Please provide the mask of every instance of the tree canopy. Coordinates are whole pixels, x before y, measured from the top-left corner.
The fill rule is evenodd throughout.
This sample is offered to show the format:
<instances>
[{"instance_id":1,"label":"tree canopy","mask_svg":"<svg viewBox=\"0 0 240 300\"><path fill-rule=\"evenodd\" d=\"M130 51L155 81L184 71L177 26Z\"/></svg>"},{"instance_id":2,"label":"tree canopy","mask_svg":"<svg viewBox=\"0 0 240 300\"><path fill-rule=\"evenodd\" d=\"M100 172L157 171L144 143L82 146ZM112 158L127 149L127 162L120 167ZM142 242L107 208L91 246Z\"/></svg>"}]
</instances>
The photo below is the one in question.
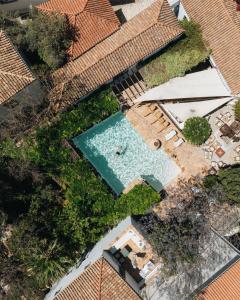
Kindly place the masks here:
<instances>
[{"instance_id":1,"label":"tree canopy","mask_svg":"<svg viewBox=\"0 0 240 300\"><path fill-rule=\"evenodd\" d=\"M56 14L45 15L41 13L35 13L32 20L28 23L25 37L27 44L28 50L32 52L36 51L41 59L52 69L56 69L65 63L66 59L66 51L69 47L73 36L73 32L64 16Z\"/></svg>"},{"instance_id":2,"label":"tree canopy","mask_svg":"<svg viewBox=\"0 0 240 300\"><path fill-rule=\"evenodd\" d=\"M219 196L218 199L224 201L229 201L233 203L240 203L240 166L238 165L237 165L232 167L220 170L217 175L213 176L207 176L205 179L205 185L209 190L209 192L212 192L216 194L218 192Z\"/></svg>"},{"instance_id":3,"label":"tree canopy","mask_svg":"<svg viewBox=\"0 0 240 300\"><path fill-rule=\"evenodd\" d=\"M36 71L42 72L44 68L43 65L44 63L52 70L56 69L65 63L67 58L67 51L76 33L74 29L69 25L65 16L57 14L44 14L34 11L28 20L23 25L13 16L4 13L0 13L0 28L4 29L14 44L22 53L34 67Z\"/></svg>"},{"instance_id":4,"label":"tree canopy","mask_svg":"<svg viewBox=\"0 0 240 300\"><path fill-rule=\"evenodd\" d=\"M240 98L236 103L234 109L235 114L235 118L239 121L240 121Z\"/></svg>"},{"instance_id":5,"label":"tree canopy","mask_svg":"<svg viewBox=\"0 0 240 300\"><path fill-rule=\"evenodd\" d=\"M204 143L207 140L211 133L211 128L208 122L205 118L199 117L191 117L193 118L189 118L185 123L183 131L184 136L188 142L189 142L195 145L200 145Z\"/></svg>"},{"instance_id":6,"label":"tree canopy","mask_svg":"<svg viewBox=\"0 0 240 300\"><path fill-rule=\"evenodd\" d=\"M171 273L176 273L185 264L191 264L196 261L200 253L200 246L204 239L206 239L208 235L210 226L207 217L209 210L208 196L202 185L197 178L192 182L188 182L184 181L180 182L178 188L172 188L172 189L167 197L164 201L168 201L179 204L175 208L171 208L168 212L167 217L162 218L157 215L151 214L144 217L142 219L147 236L154 250L160 258L162 258L167 271Z\"/></svg>"}]
</instances>

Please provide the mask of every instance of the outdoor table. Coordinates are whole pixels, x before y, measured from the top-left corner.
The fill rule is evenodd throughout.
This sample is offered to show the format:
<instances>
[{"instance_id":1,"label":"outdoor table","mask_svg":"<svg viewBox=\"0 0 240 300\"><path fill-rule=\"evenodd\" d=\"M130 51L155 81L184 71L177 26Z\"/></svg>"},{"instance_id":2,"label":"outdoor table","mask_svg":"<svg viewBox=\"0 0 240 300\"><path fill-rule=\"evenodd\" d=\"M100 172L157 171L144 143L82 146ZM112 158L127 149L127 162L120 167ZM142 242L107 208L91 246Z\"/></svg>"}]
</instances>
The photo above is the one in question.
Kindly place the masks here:
<instances>
[{"instance_id":1,"label":"outdoor table","mask_svg":"<svg viewBox=\"0 0 240 300\"><path fill-rule=\"evenodd\" d=\"M236 134L240 133L240 122L235 120L230 126L230 127L235 133Z\"/></svg>"},{"instance_id":2,"label":"outdoor table","mask_svg":"<svg viewBox=\"0 0 240 300\"><path fill-rule=\"evenodd\" d=\"M220 146L215 152L218 157L222 157L225 153L225 152Z\"/></svg>"},{"instance_id":3,"label":"outdoor table","mask_svg":"<svg viewBox=\"0 0 240 300\"><path fill-rule=\"evenodd\" d=\"M235 134L235 132L231 129L229 125L225 124L219 129L221 133L225 136L229 136L227 137L232 138Z\"/></svg>"}]
</instances>

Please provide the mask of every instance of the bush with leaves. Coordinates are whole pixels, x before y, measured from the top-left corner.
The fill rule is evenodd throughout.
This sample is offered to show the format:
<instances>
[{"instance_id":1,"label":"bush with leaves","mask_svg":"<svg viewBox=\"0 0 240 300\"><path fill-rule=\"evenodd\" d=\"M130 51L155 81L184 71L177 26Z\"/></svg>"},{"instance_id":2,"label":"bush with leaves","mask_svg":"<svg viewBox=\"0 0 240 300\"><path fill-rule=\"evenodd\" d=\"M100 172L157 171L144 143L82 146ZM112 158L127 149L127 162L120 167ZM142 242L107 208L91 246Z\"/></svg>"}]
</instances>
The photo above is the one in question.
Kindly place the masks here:
<instances>
[{"instance_id":1,"label":"bush with leaves","mask_svg":"<svg viewBox=\"0 0 240 300\"><path fill-rule=\"evenodd\" d=\"M207 140L211 133L211 128L208 122L205 118L201 117L191 117L193 118L189 118L185 123L183 131L183 134L187 141L195 145L200 145L204 143Z\"/></svg>"},{"instance_id":2,"label":"bush with leaves","mask_svg":"<svg viewBox=\"0 0 240 300\"><path fill-rule=\"evenodd\" d=\"M207 176L204 181L205 185L208 190L210 194L218 194L218 200L225 201L229 201L233 203L240 203L240 165L235 166L224 169L219 170L218 174L214 176Z\"/></svg>"},{"instance_id":3,"label":"bush with leaves","mask_svg":"<svg viewBox=\"0 0 240 300\"><path fill-rule=\"evenodd\" d=\"M209 210L208 196L198 178L196 178L189 182L185 181L180 182L177 188L172 188L164 201L168 201L179 204L175 208L171 208L167 213L167 217L161 219L158 215L151 214L142 218L142 222L148 238L154 250L163 260L166 270L171 273L175 273L179 271L184 264L190 265L196 261L200 253L200 246L204 239L206 239L209 233L210 225L207 218Z\"/></svg>"},{"instance_id":4,"label":"bush with leaves","mask_svg":"<svg viewBox=\"0 0 240 300\"><path fill-rule=\"evenodd\" d=\"M235 118L239 121L240 121L240 100L239 98L234 107Z\"/></svg>"},{"instance_id":5,"label":"bush with leaves","mask_svg":"<svg viewBox=\"0 0 240 300\"><path fill-rule=\"evenodd\" d=\"M47 15L40 13L34 13L32 21L28 22L26 34L26 39L28 46L28 50L32 52L36 51L41 59L52 69L55 69L61 66L66 60L66 51L69 47L72 39L73 39L73 29L69 27L66 17L58 14L53 14Z\"/></svg>"},{"instance_id":6,"label":"bush with leaves","mask_svg":"<svg viewBox=\"0 0 240 300\"><path fill-rule=\"evenodd\" d=\"M64 64L67 58L67 51L73 39L76 38L77 33L75 29L69 25L65 16L58 14L43 14L34 10L30 18L23 24L21 23L13 16L4 13L0 13L0 26L7 34L16 47L21 51L23 55L27 57L29 62L34 66L34 70L38 73L45 73L49 70L43 66L44 62L50 69L54 70Z\"/></svg>"}]
</instances>

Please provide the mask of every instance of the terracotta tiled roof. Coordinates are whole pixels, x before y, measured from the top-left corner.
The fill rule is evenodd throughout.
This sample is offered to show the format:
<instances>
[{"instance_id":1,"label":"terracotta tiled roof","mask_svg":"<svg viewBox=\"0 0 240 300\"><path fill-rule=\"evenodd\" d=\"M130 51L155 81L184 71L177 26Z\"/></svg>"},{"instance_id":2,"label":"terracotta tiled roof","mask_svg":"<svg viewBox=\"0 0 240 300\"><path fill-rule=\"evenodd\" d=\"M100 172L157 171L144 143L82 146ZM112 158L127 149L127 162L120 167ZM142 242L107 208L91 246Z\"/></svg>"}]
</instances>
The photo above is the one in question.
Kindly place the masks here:
<instances>
[{"instance_id":1,"label":"terracotta tiled roof","mask_svg":"<svg viewBox=\"0 0 240 300\"><path fill-rule=\"evenodd\" d=\"M196 300L239 300L240 298L240 261L238 261L226 271L222 274L214 281L202 292L194 299Z\"/></svg>"},{"instance_id":2,"label":"terracotta tiled roof","mask_svg":"<svg viewBox=\"0 0 240 300\"><path fill-rule=\"evenodd\" d=\"M24 62L21 57L17 51L14 47L10 40L3 31L0 30L0 104L5 102L14 95L35 80L35 79L27 66Z\"/></svg>"},{"instance_id":3,"label":"terracotta tiled roof","mask_svg":"<svg viewBox=\"0 0 240 300\"><path fill-rule=\"evenodd\" d=\"M55 84L63 82L71 82L72 87L71 90L76 97L80 97L89 93L148 56L167 45L167 44L180 36L183 32L169 6L166 0L158 0L149 7L123 25L120 30L115 33L97 45L89 51L77 59L69 63L54 73Z\"/></svg>"},{"instance_id":4,"label":"terracotta tiled roof","mask_svg":"<svg viewBox=\"0 0 240 300\"><path fill-rule=\"evenodd\" d=\"M181 0L182 3L189 17L201 25L204 38L212 50L212 55L214 60L223 76L234 94L238 94L240 91L240 12L236 12L236 2L232 0Z\"/></svg>"},{"instance_id":5,"label":"terracotta tiled roof","mask_svg":"<svg viewBox=\"0 0 240 300\"><path fill-rule=\"evenodd\" d=\"M58 294L54 299L57 300L139 300L140 298L122 278L112 267L104 258L100 258L93 264L89 267L76 279L68 286Z\"/></svg>"},{"instance_id":6,"label":"terracotta tiled roof","mask_svg":"<svg viewBox=\"0 0 240 300\"><path fill-rule=\"evenodd\" d=\"M74 59L78 57L91 48L95 45L103 40L114 32L119 29L120 23L111 6L108 0L49 0L41 4L36 7L43 12L58 12L64 15L66 15L71 25L75 27L78 33L76 39L72 44L68 52L69 56Z\"/></svg>"}]
</instances>

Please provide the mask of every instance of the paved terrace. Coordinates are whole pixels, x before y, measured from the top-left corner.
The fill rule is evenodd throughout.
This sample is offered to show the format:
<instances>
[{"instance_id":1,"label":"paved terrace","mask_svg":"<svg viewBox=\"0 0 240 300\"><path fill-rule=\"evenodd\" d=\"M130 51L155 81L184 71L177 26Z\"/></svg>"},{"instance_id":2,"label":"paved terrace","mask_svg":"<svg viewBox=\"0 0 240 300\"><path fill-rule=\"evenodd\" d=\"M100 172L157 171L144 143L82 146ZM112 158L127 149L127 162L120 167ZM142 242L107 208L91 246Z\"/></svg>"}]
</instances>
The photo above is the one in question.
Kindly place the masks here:
<instances>
[{"instance_id":1,"label":"paved terrace","mask_svg":"<svg viewBox=\"0 0 240 300\"><path fill-rule=\"evenodd\" d=\"M212 165L216 169L225 165L231 165L240 162L240 123L236 122L234 115L234 107L235 99L223 107L212 114L209 118L209 122L211 126L212 130L212 135L208 140L202 147L205 157ZM234 122L237 126L237 129L231 126Z\"/></svg>"},{"instance_id":2,"label":"paved terrace","mask_svg":"<svg viewBox=\"0 0 240 300\"><path fill-rule=\"evenodd\" d=\"M134 105L126 114L127 118L135 129L142 137L149 146L154 150L154 143L156 140L160 140L162 144L162 147L167 154L173 159L182 170L181 177L185 179L188 179L193 176L205 174L210 167L210 164L204 157L203 151L199 148L184 142L180 145L176 147L177 139L183 139L182 134L174 124L164 112L160 106L156 104L150 104L156 106L155 110L149 113L149 104L146 103L141 105ZM160 131L157 126L156 115L162 115L165 120L166 128ZM170 131L175 131L176 135L166 142L166 136Z\"/></svg>"}]
</instances>

